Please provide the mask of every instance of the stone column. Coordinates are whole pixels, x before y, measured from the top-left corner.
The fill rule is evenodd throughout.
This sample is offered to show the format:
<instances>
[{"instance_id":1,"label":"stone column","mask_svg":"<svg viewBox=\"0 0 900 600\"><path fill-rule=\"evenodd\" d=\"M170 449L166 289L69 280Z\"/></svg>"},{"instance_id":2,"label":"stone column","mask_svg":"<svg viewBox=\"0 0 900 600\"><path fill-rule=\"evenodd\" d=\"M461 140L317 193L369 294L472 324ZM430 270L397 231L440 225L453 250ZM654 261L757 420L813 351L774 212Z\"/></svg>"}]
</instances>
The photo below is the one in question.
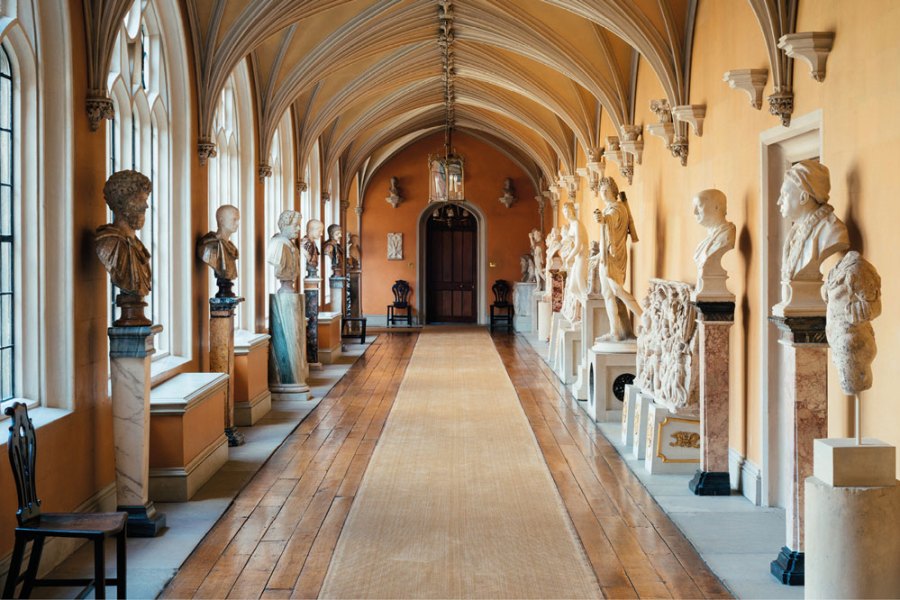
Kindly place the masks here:
<instances>
[{"instance_id":1,"label":"stone column","mask_svg":"<svg viewBox=\"0 0 900 600\"><path fill-rule=\"evenodd\" d=\"M688 487L697 495L728 496L731 492L728 457L729 443L730 331L734 318L735 302L712 302L698 301L693 303L697 310L700 347L700 373L699 377L701 446L701 465Z\"/></svg>"},{"instance_id":2,"label":"stone column","mask_svg":"<svg viewBox=\"0 0 900 600\"><path fill-rule=\"evenodd\" d=\"M151 385L150 368L151 358L155 350L153 343L154 335L162 331L162 325L142 326L109 327L108 332L110 343L109 349L116 471L117 497L118 510L128 512L127 535L131 537L155 537L166 524L166 515L157 512L149 496L150 389Z\"/></svg>"},{"instance_id":3,"label":"stone column","mask_svg":"<svg viewBox=\"0 0 900 600\"><path fill-rule=\"evenodd\" d=\"M298 293L277 293L269 295L270 332L271 336L269 362L269 387L275 400L306 400L309 396L309 387L306 381L308 370L306 362L306 320L304 296Z\"/></svg>"},{"instance_id":4,"label":"stone column","mask_svg":"<svg viewBox=\"0 0 900 600\"><path fill-rule=\"evenodd\" d=\"M776 560L771 563L771 572L781 582L788 585L803 585L805 568L804 551L804 481L813 474L813 440L827 437L827 345L824 316L805 317L769 317L782 333L779 343L784 345L780 401L792 407L789 428L791 439L789 445L792 458L789 500L786 507L786 545L781 550Z\"/></svg>"},{"instance_id":5,"label":"stone column","mask_svg":"<svg viewBox=\"0 0 900 600\"><path fill-rule=\"evenodd\" d=\"M245 300L240 297L215 297L210 299L210 372L226 373L229 377L226 394L225 413L225 434L228 439L229 446L238 446L244 444L244 436L235 428L234 417L234 313L239 303Z\"/></svg>"},{"instance_id":6,"label":"stone column","mask_svg":"<svg viewBox=\"0 0 900 600\"><path fill-rule=\"evenodd\" d=\"M304 280L304 291L306 302L306 331L307 359L310 370L322 370L322 364L319 360L318 355L318 325L319 303L319 285L322 279L316 278L308 278Z\"/></svg>"}]
</instances>

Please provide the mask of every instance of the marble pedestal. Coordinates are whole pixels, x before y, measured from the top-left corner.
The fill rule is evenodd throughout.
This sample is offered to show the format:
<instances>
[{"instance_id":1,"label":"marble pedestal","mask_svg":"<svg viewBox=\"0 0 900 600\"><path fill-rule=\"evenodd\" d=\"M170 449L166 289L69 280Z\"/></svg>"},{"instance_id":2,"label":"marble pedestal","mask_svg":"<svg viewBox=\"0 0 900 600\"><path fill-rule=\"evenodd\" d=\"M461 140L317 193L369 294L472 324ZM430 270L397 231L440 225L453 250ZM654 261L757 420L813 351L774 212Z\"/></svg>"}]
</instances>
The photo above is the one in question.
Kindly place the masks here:
<instances>
[{"instance_id":1,"label":"marble pedestal","mask_svg":"<svg viewBox=\"0 0 900 600\"><path fill-rule=\"evenodd\" d=\"M786 543L770 566L773 575L785 585L803 585L805 568L804 555L804 481L813 474L813 440L827 437L827 341L825 335L825 317L769 317L782 334L779 343L783 345L779 402L783 402L791 421L787 427L790 437L789 448L792 459L787 502L785 509L786 529Z\"/></svg>"},{"instance_id":2,"label":"marble pedestal","mask_svg":"<svg viewBox=\"0 0 900 600\"><path fill-rule=\"evenodd\" d=\"M269 303L271 346L268 369L269 387L274 400L308 400L310 390L307 383L308 369L306 358L306 317L304 297L298 293L278 293L269 295Z\"/></svg>"},{"instance_id":3,"label":"marble pedestal","mask_svg":"<svg viewBox=\"0 0 900 600\"><path fill-rule=\"evenodd\" d=\"M149 498L150 389L151 385L150 368L151 358L155 350L153 342L155 334L162 332L162 325L114 327L108 328L111 384L111 395L116 468L117 509L128 513L127 535L131 537L155 537L166 524L166 516L158 512Z\"/></svg>"},{"instance_id":4,"label":"marble pedestal","mask_svg":"<svg viewBox=\"0 0 900 600\"><path fill-rule=\"evenodd\" d=\"M238 304L245 300L240 297L210 298L210 372L227 374L229 378L225 406L225 434L228 439L229 446L241 446L244 442L243 434L238 431L235 425L234 414L234 361L235 357L234 348L234 313Z\"/></svg>"},{"instance_id":5,"label":"marble pedestal","mask_svg":"<svg viewBox=\"0 0 900 600\"><path fill-rule=\"evenodd\" d=\"M559 313L562 309L566 278L566 273L559 271L551 271L551 309L553 313Z\"/></svg>"},{"instance_id":6,"label":"marble pedestal","mask_svg":"<svg viewBox=\"0 0 900 600\"><path fill-rule=\"evenodd\" d=\"M577 362L580 354L582 340L580 323L573 324L560 315L559 324L556 331L555 355L552 363L555 373L564 384L569 385L575 382Z\"/></svg>"},{"instance_id":7,"label":"marble pedestal","mask_svg":"<svg viewBox=\"0 0 900 600\"><path fill-rule=\"evenodd\" d=\"M601 297L592 295L582 303L581 310L582 317L580 322L582 343L580 347L580 351L576 359L576 379L570 391L577 400L584 401L589 401L591 394L591 385L590 378L592 361L591 352L592 344L596 338L609 332L608 320L606 316L605 305Z\"/></svg>"},{"instance_id":8,"label":"marble pedestal","mask_svg":"<svg viewBox=\"0 0 900 600\"><path fill-rule=\"evenodd\" d=\"M631 447L634 439L634 430L633 423L637 400L640 392L640 388L633 384L626 384L624 390L624 397L621 418L621 441L624 447Z\"/></svg>"},{"instance_id":9,"label":"marble pedestal","mask_svg":"<svg viewBox=\"0 0 900 600\"><path fill-rule=\"evenodd\" d=\"M675 415L665 408L654 403L650 403L648 411L647 426L647 447L645 461L645 469L651 474L689 474L696 470L700 462L700 421L696 418Z\"/></svg>"},{"instance_id":10,"label":"marble pedestal","mask_svg":"<svg viewBox=\"0 0 900 600\"><path fill-rule=\"evenodd\" d=\"M513 287L514 322L513 323L515 331L525 333L532 331L532 298L537 287L536 282L514 282Z\"/></svg>"},{"instance_id":11,"label":"marble pedestal","mask_svg":"<svg viewBox=\"0 0 900 600\"><path fill-rule=\"evenodd\" d=\"M864 438L862 446L855 446L855 439L819 439L814 442L814 475L805 480L805 545L806 551L805 598L900 598L900 486L895 479L895 448L877 440Z\"/></svg>"},{"instance_id":12,"label":"marble pedestal","mask_svg":"<svg viewBox=\"0 0 900 600\"><path fill-rule=\"evenodd\" d=\"M636 350L634 342L596 342L588 352L589 357L588 378L589 382L588 399L580 404L595 422L621 420L625 397L626 387L634 381L636 372Z\"/></svg>"},{"instance_id":13,"label":"marble pedestal","mask_svg":"<svg viewBox=\"0 0 900 600\"><path fill-rule=\"evenodd\" d=\"M563 318L561 313L557 312L551 312L550 325L548 336L548 340L549 344L548 348L547 361L555 371L554 365L556 360L558 338L557 333Z\"/></svg>"},{"instance_id":14,"label":"marble pedestal","mask_svg":"<svg viewBox=\"0 0 900 600\"><path fill-rule=\"evenodd\" d=\"M688 487L697 495L728 496L731 492L729 469L729 423L730 329L733 324L735 306L733 302L712 302L699 300L695 302L699 332L700 350L699 394L700 400L701 460L700 467Z\"/></svg>"},{"instance_id":15,"label":"marble pedestal","mask_svg":"<svg viewBox=\"0 0 900 600\"><path fill-rule=\"evenodd\" d=\"M318 356L318 325L319 303L319 286L322 280L318 278L306 278L304 281L304 287L306 319L306 353L308 368L311 370L320 370L323 368Z\"/></svg>"},{"instance_id":16,"label":"marble pedestal","mask_svg":"<svg viewBox=\"0 0 900 600\"><path fill-rule=\"evenodd\" d=\"M538 338L542 341L548 341L550 337L551 322L553 313L551 309L551 304L549 301L539 300L537 304L537 320L538 324L537 329Z\"/></svg>"},{"instance_id":17,"label":"marble pedestal","mask_svg":"<svg viewBox=\"0 0 900 600\"><path fill-rule=\"evenodd\" d=\"M357 319L363 316L361 306L361 271L355 270L349 272L347 277L346 310L345 314L352 319ZM361 322L351 320L346 323L347 335L359 335L361 330Z\"/></svg>"},{"instance_id":18,"label":"marble pedestal","mask_svg":"<svg viewBox=\"0 0 900 600\"><path fill-rule=\"evenodd\" d=\"M531 316L531 327L530 331L536 335L539 331L539 307L544 295L544 291L537 286L531 296L529 309Z\"/></svg>"}]
</instances>

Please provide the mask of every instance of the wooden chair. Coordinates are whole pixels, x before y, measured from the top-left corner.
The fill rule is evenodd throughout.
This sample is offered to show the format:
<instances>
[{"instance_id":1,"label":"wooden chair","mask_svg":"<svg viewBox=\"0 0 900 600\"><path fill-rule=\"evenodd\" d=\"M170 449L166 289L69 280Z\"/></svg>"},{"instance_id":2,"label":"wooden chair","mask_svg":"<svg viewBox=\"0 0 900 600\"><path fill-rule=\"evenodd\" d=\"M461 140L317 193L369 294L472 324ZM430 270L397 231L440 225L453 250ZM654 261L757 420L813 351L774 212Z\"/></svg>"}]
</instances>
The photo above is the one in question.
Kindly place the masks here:
<instances>
[{"instance_id":1,"label":"wooden chair","mask_svg":"<svg viewBox=\"0 0 900 600\"><path fill-rule=\"evenodd\" d=\"M20 598L28 598L33 588L39 586L86 586L80 597L84 597L93 586L96 598L106 598L106 585L117 585L117 597L126 598L126 529L127 513L41 513L35 486L36 440L34 427L24 403L16 403L6 409L5 414L11 417L8 451L18 497L17 526L15 530L15 543L2 598L12 598L19 582L24 581ZM44 543L46 537L84 538L94 542L94 579L36 579ZM105 539L114 536L117 540L117 578L105 579ZM31 556L25 573L20 575L25 548L28 542L32 542Z\"/></svg>"},{"instance_id":2,"label":"wooden chair","mask_svg":"<svg viewBox=\"0 0 900 600\"><path fill-rule=\"evenodd\" d=\"M412 326L412 321L411 312L412 308L408 301L411 290L408 282L404 280L397 280L391 289L394 296L394 302L387 306L387 322L388 328L397 321L405 318L408 326ZM398 310L405 310L405 315L396 316L394 312Z\"/></svg>"},{"instance_id":3,"label":"wooden chair","mask_svg":"<svg viewBox=\"0 0 900 600\"><path fill-rule=\"evenodd\" d=\"M495 326L505 326L508 332L513 331L513 315L514 311L512 303L509 301L510 291L510 286L508 282L504 280L496 280L492 287L492 291L494 295L494 301L490 307L490 331L493 332Z\"/></svg>"}]
</instances>

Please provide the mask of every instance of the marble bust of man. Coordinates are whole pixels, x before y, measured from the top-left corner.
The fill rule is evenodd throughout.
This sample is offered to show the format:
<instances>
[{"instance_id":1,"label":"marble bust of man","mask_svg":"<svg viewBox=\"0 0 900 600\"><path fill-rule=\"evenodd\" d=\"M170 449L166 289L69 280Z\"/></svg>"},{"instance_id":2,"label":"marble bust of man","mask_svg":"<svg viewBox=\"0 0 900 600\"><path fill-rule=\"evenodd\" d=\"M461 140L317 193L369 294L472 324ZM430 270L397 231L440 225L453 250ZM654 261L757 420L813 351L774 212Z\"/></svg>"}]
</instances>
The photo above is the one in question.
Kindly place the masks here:
<instances>
[{"instance_id":1,"label":"marble bust of man","mask_svg":"<svg viewBox=\"0 0 900 600\"><path fill-rule=\"evenodd\" d=\"M149 195L152 191L152 184L149 178L137 171L123 170L115 173L108 179L103 189L104 199L113 214L113 222L97 228L94 238L98 257L110 276L112 283L125 293L140 297L146 296L151 290L151 269L150 254L136 234L144 225Z\"/></svg>"},{"instance_id":2,"label":"marble bust of man","mask_svg":"<svg viewBox=\"0 0 900 600\"><path fill-rule=\"evenodd\" d=\"M352 234L348 236L347 252L346 257L346 263L348 270L359 270L361 267L361 257L360 240L358 234Z\"/></svg>"},{"instance_id":3,"label":"marble bust of man","mask_svg":"<svg viewBox=\"0 0 900 600\"><path fill-rule=\"evenodd\" d=\"M275 275L281 284L277 293L296 293L295 281L300 275L301 266L299 249L296 243L301 227L301 213L291 210L284 210L278 218L278 226L279 232L270 239L267 250L267 262L275 268Z\"/></svg>"},{"instance_id":4,"label":"marble bust of man","mask_svg":"<svg viewBox=\"0 0 900 600\"><path fill-rule=\"evenodd\" d=\"M237 278L237 261L239 254L237 247L230 241L230 237L237 231L240 218L239 209L231 205L221 205L216 212L217 230L209 232L201 238L198 244L198 255L201 260L213 269L217 279L232 281Z\"/></svg>"},{"instance_id":5,"label":"marble bust of man","mask_svg":"<svg viewBox=\"0 0 900 600\"><path fill-rule=\"evenodd\" d=\"M314 278L318 276L319 251L317 243L321 239L324 229L324 224L319 220L315 219L311 219L307 222L306 229L306 235L300 240L300 248L305 258L307 266L307 278Z\"/></svg>"},{"instance_id":6,"label":"marble bust of man","mask_svg":"<svg viewBox=\"0 0 900 600\"><path fill-rule=\"evenodd\" d=\"M343 235L340 225L332 224L327 229L328 239L324 245L322 250L331 261L333 277L339 277L343 271L344 251L342 239Z\"/></svg>"},{"instance_id":7,"label":"marble bust of man","mask_svg":"<svg viewBox=\"0 0 900 600\"><path fill-rule=\"evenodd\" d=\"M696 194L693 199L693 212L698 224L706 228L707 235L696 248L693 258L698 270L698 280L693 295L693 300L722 301L733 301L733 296L726 287L727 274L721 265L721 259L726 253L734 248L736 236L736 226L726 219L727 206L725 194L715 189L707 189Z\"/></svg>"},{"instance_id":8,"label":"marble bust of man","mask_svg":"<svg viewBox=\"0 0 900 600\"><path fill-rule=\"evenodd\" d=\"M833 207L828 204L830 188L830 176L827 167L813 160L804 160L792 166L786 173L777 204L783 217L793 222L783 249L781 268L782 301L772 309L776 316L802 315L820 315L824 312L820 295L821 279L820 266L830 255L849 249L849 237L846 227L834 213Z\"/></svg>"}]
</instances>

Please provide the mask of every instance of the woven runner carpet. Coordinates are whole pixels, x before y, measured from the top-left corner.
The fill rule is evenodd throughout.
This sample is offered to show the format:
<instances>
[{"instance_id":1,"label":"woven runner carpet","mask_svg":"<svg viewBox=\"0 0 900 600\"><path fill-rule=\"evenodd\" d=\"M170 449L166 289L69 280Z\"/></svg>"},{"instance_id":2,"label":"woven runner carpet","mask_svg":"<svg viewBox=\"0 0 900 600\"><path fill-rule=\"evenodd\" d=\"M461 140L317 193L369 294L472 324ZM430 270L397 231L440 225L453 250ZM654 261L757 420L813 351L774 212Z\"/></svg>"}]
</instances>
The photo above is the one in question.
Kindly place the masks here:
<instances>
[{"instance_id":1,"label":"woven runner carpet","mask_svg":"<svg viewBox=\"0 0 900 600\"><path fill-rule=\"evenodd\" d=\"M580 544L503 364L486 330L450 330L421 333L391 412L338 541L320 596L324 598L585 598L602 597L597 580Z\"/></svg>"}]
</instances>

